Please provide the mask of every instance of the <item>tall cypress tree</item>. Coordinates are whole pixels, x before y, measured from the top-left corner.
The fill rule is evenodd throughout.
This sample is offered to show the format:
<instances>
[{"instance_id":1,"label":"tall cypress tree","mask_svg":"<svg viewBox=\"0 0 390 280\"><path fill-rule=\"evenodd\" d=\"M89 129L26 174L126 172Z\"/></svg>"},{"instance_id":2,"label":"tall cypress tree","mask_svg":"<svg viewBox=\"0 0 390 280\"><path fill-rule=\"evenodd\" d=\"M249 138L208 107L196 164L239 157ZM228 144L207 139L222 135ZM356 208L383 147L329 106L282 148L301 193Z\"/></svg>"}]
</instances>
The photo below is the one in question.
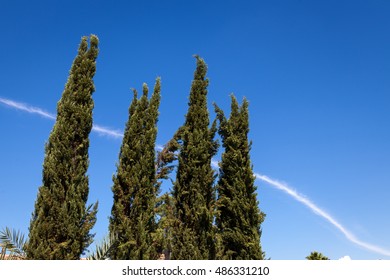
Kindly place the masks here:
<instances>
[{"instance_id":1,"label":"tall cypress tree","mask_svg":"<svg viewBox=\"0 0 390 280\"><path fill-rule=\"evenodd\" d=\"M256 194L256 186L253 184L255 179L249 155L251 144L248 140L249 125L248 108L248 102L245 98L243 103L240 107L236 99L232 94L231 112L229 119L226 119L222 110L215 105L217 116L220 122L219 133L222 139L222 143L224 150L220 167L220 176L217 185L218 196L216 205L217 207L216 224L218 229L218 238L220 246L218 249L218 259L225 259L242 260L259 259L263 259L263 254L260 243L260 239L261 233L260 226L264 219L264 214L259 210Z\"/></svg>"},{"instance_id":2,"label":"tall cypress tree","mask_svg":"<svg viewBox=\"0 0 390 280\"><path fill-rule=\"evenodd\" d=\"M157 131L158 110L160 101L160 80L158 77L151 100L148 102L148 87L144 84L142 97L138 99L136 90L134 93L134 97L129 109L129 115L119 156L119 163L117 167L117 172L113 178L114 184L112 188L114 199L110 220L109 230L111 235L115 236L116 242L110 256L111 259L157 259L156 247L152 246L153 234L156 230L155 211L156 198L158 187L156 178L155 155L155 146Z\"/></svg>"},{"instance_id":3,"label":"tall cypress tree","mask_svg":"<svg viewBox=\"0 0 390 280\"><path fill-rule=\"evenodd\" d=\"M189 100L189 106L184 125L179 129L174 138L179 145L178 166L176 181L174 185L173 195L175 207L174 208L176 220L172 245L172 258L177 259L215 259L215 245L213 223L215 195L215 191L213 185L215 177L213 169L211 167L211 160L217 151L218 145L214 138L217 129L215 121L209 129L209 115L207 107L207 93L208 79L205 78L207 71L207 66L201 57L196 56L197 64L191 88Z\"/></svg>"},{"instance_id":4,"label":"tall cypress tree","mask_svg":"<svg viewBox=\"0 0 390 280\"><path fill-rule=\"evenodd\" d=\"M89 49L87 37L82 38L77 55L70 70L70 74L60 101L57 106L57 119L45 148L45 155L43 167L43 184L39 190L29 230L29 242L27 250L28 259L78 259L92 241L93 235L89 233L96 220L97 204L86 207L89 190L89 180L86 174L89 163L88 151L89 145L89 134L92 128L92 112L94 105L92 97L94 90L93 78L96 68L96 60L98 53L98 38L91 34Z\"/></svg>"}]
</instances>

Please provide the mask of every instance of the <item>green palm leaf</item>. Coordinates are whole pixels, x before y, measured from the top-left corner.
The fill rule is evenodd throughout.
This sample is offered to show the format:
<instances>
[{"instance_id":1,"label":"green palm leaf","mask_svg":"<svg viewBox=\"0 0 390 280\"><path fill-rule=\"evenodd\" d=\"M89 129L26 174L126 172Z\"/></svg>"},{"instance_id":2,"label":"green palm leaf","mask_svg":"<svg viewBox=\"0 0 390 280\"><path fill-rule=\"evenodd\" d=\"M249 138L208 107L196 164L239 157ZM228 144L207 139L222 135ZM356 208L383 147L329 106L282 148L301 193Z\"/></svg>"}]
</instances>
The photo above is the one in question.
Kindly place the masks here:
<instances>
[{"instance_id":1,"label":"green palm leaf","mask_svg":"<svg viewBox=\"0 0 390 280\"><path fill-rule=\"evenodd\" d=\"M110 259L109 256L110 251L113 249L115 243L115 239L114 236L106 236L100 244L97 244L95 250L91 255L87 256L87 260L108 260Z\"/></svg>"},{"instance_id":2,"label":"green palm leaf","mask_svg":"<svg viewBox=\"0 0 390 280\"><path fill-rule=\"evenodd\" d=\"M27 245L27 242L23 233L14 229L13 230L7 227L0 231L0 260L11 259L25 259L26 257L25 249Z\"/></svg>"}]
</instances>

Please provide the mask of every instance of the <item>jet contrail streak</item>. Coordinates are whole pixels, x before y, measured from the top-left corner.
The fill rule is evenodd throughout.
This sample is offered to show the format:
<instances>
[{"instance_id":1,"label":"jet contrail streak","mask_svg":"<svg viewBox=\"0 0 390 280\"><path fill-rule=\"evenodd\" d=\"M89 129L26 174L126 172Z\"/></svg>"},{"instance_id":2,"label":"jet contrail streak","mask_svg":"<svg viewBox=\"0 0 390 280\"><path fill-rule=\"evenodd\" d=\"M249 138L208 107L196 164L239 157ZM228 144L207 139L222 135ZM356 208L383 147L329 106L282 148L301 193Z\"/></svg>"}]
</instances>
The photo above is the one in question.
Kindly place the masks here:
<instances>
[{"instance_id":1,"label":"jet contrail streak","mask_svg":"<svg viewBox=\"0 0 390 280\"><path fill-rule=\"evenodd\" d=\"M300 194L284 183L279 182L264 175L259 174L255 172L255 177L284 192L299 202L306 206L316 214L323 218L335 227L351 242L357 245L370 251L378 253L383 255L390 256L390 251L368 243L362 241L357 238L334 218L307 198L301 194Z\"/></svg>"},{"instance_id":2,"label":"jet contrail streak","mask_svg":"<svg viewBox=\"0 0 390 280\"><path fill-rule=\"evenodd\" d=\"M52 114L47 112L39 108L34 107L32 106L17 102L7 99L1 98L0 96L0 102L10 107L30 113L35 114L36 114L48 119L54 120L57 118Z\"/></svg>"},{"instance_id":3,"label":"jet contrail streak","mask_svg":"<svg viewBox=\"0 0 390 280\"><path fill-rule=\"evenodd\" d=\"M263 181L275 188L284 192L294 199L307 207L312 211L319 216L323 218L336 228L351 242L363 248L373 252L388 256L390 256L390 251L368 243L361 241L334 218L329 214L303 195L294 190L286 184L257 173L254 173L256 179ZM218 168L218 161L214 160L213 159L211 163L214 168Z\"/></svg>"},{"instance_id":4,"label":"jet contrail streak","mask_svg":"<svg viewBox=\"0 0 390 280\"><path fill-rule=\"evenodd\" d=\"M11 100L2 98L0 96L0 102L6 105L15 109L30 113L39 115L43 117L51 120L55 120L56 116L43 110L39 108L28 105ZM98 134L107 135L116 138L121 138L123 137L123 133L119 131L103 127L99 125L93 125L92 130L98 133Z\"/></svg>"},{"instance_id":5,"label":"jet contrail streak","mask_svg":"<svg viewBox=\"0 0 390 280\"><path fill-rule=\"evenodd\" d=\"M123 138L123 133L117 130L113 130L108 128L103 127L99 125L93 125L92 130L100 134L108 135L113 137L116 138Z\"/></svg>"},{"instance_id":6,"label":"jet contrail streak","mask_svg":"<svg viewBox=\"0 0 390 280\"><path fill-rule=\"evenodd\" d=\"M367 250L387 256L390 256L390 251L368 243L361 241L334 218L307 198L290 187L286 184L257 173L254 173L256 179L263 181L271 186L284 192L294 199L307 207L317 215L323 218L336 228L351 242ZM55 115L47 112L42 109L0 97L0 102L10 107L30 113L39 115L45 118L53 120L56 119ZM93 125L93 130L99 134L111 136L117 138L122 138L124 133L97 125ZM218 161L212 159L212 166L218 169ZM157 144L156 147L157 150L162 150L162 146Z\"/></svg>"}]
</instances>

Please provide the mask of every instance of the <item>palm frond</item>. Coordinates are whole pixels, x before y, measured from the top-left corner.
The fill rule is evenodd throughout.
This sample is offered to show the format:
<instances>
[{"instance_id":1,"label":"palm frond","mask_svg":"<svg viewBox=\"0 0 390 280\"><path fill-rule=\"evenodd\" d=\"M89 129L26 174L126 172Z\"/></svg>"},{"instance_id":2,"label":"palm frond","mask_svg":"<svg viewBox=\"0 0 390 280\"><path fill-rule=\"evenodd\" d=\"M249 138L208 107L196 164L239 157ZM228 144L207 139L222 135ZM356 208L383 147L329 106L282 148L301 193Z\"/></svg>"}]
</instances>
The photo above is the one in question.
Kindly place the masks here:
<instances>
[{"instance_id":1,"label":"palm frond","mask_svg":"<svg viewBox=\"0 0 390 280\"><path fill-rule=\"evenodd\" d=\"M0 231L0 259L25 259L26 257L25 249L27 245L27 242L23 233L14 229L13 230L7 227Z\"/></svg>"},{"instance_id":2,"label":"palm frond","mask_svg":"<svg viewBox=\"0 0 390 280\"><path fill-rule=\"evenodd\" d=\"M108 260L110 259L109 256L110 251L112 250L116 239L115 239L113 235L109 235L111 236L107 236L100 242L102 243L97 244L94 252L85 259L89 260Z\"/></svg>"}]
</instances>

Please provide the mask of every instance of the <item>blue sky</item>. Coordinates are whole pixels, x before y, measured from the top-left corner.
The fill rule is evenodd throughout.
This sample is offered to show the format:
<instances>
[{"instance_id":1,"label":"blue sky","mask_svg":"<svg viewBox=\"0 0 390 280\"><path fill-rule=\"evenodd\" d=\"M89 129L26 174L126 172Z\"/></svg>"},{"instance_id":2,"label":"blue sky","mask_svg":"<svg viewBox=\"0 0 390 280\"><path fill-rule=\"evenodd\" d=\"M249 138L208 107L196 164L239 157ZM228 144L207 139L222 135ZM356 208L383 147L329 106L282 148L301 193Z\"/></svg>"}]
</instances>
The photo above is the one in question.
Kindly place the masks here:
<instances>
[{"instance_id":1,"label":"blue sky","mask_svg":"<svg viewBox=\"0 0 390 280\"><path fill-rule=\"evenodd\" d=\"M250 103L250 137L253 142L251 156L255 172L283 183L284 191L263 180L256 180L260 207L267 215L263 226L262 245L268 257L275 259L303 259L312 251L317 250L334 260L348 255L353 259L390 259L390 223L388 217L390 210L390 78L390 2L384 1L141 1L3 1L0 5L0 131L0 229L9 226L28 233L29 222L41 181L44 147L54 122L47 117L5 104L5 100L23 103L27 109L32 106L54 114L82 35L96 34L100 40L94 95L94 123L114 131L122 131L127 120L127 112L132 96L130 88L141 90L143 81L153 87L156 76L162 78L162 97L158 127L158 144L164 144L184 121L195 61L192 55L199 54L209 66L209 109L213 119L212 101L229 112L229 94L233 91L240 101L245 95ZM90 138L90 203L99 200L98 220L93 230L98 242L106 234L112 202L111 185L121 143L121 138L93 132ZM294 190L338 223L362 243L352 241L336 226L291 195L287 190ZM365 244L374 245L377 250L369 249Z\"/></svg>"}]
</instances>

